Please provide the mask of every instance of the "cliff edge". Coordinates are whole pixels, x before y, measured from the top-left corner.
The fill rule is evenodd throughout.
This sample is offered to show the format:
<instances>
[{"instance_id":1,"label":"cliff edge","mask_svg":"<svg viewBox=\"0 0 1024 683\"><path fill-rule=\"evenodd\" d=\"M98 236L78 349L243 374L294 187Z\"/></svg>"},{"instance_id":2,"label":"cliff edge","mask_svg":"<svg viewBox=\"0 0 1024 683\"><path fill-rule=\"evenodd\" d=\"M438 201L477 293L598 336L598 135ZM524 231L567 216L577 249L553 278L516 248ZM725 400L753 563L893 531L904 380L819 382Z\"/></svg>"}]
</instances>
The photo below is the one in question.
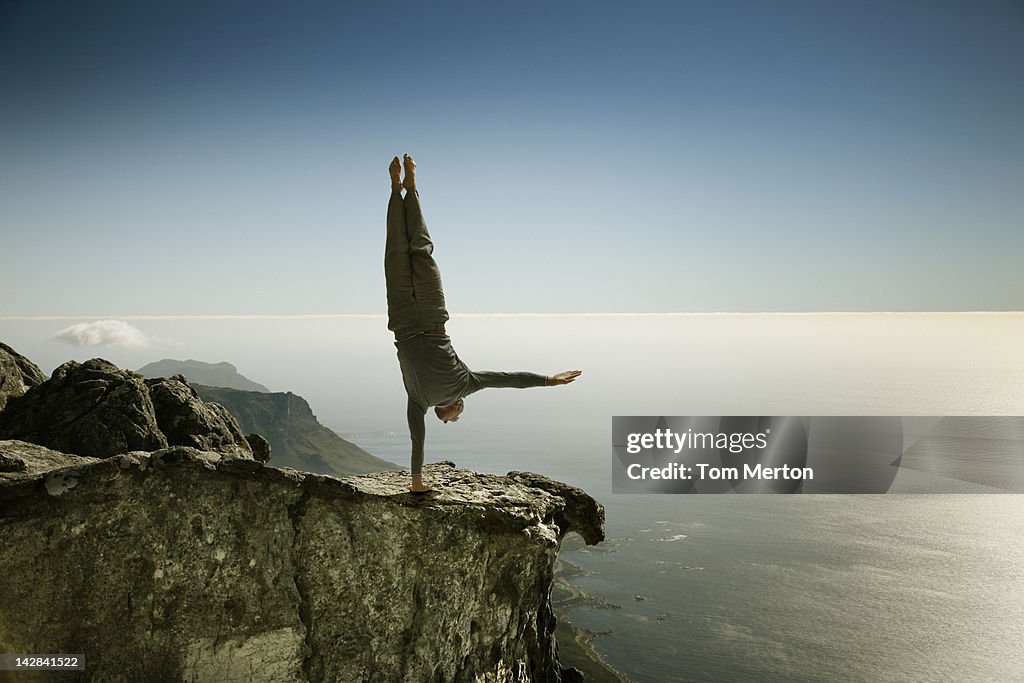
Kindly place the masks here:
<instances>
[{"instance_id":1,"label":"cliff edge","mask_svg":"<svg viewBox=\"0 0 1024 683\"><path fill-rule=\"evenodd\" d=\"M65 680L140 681L491 681L499 668L521 674L513 680L561 681L550 599L555 559L562 537L573 530L592 545L603 539L604 508L583 491L535 474L483 475L442 463L425 468L439 491L424 498L407 494L408 472L388 472L337 479L181 446L98 459L66 455L19 441L0 441L0 523L5 545L0 564L0 652L86 654L86 673L62 675ZM49 680L46 673L25 673L18 681Z\"/></svg>"}]
</instances>

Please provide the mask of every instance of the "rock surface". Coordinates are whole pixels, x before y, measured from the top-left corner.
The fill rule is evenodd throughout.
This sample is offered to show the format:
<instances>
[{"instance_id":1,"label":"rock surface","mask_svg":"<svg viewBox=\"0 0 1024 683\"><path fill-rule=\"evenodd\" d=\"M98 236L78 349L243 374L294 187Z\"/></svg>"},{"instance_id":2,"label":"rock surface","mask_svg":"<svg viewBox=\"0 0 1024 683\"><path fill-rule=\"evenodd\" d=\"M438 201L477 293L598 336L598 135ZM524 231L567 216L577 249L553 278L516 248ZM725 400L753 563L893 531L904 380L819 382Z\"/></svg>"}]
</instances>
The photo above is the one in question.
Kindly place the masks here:
<instances>
[{"instance_id":1,"label":"rock surface","mask_svg":"<svg viewBox=\"0 0 1024 683\"><path fill-rule=\"evenodd\" d=\"M19 472L0 472L0 522L6 547L0 559L0 652L83 652L93 681L474 681L500 668L525 671L533 681L560 681L550 597L556 552L565 533L576 530L591 544L603 539L603 508L581 491L534 474L481 475L443 463L425 468L438 491L423 497L408 494L408 473L391 472L341 479L276 468L184 447L122 455L47 471L61 455L42 454L26 444L0 442L0 453L24 465Z\"/></svg>"},{"instance_id":2,"label":"rock surface","mask_svg":"<svg viewBox=\"0 0 1024 683\"><path fill-rule=\"evenodd\" d=\"M57 368L50 379L31 387L22 397L12 400L0 414L0 439L16 439L33 443L67 453L104 458L134 450L152 451L176 445L199 447L233 457L252 458L251 451L237 423L223 407L202 402L192 389L179 378L145 382L136 374L121 370L106 360L97 358L81 363L70 361Z\"/></svg>"},{"instance_id":3,"label":"rock surface","mask_svg":"<svg viewBox=\"0 0 1024 683\"><path fill-rule=\"evenodd\" d=\"M45 381L47 377L36 365L9 346L0 342L0 410L3 410L9 398L21 396L30 388Z\"/></svg>"},{"instance_id":4,"label":"rock surface","mask_svg":"<svg viewBox=\"0 0 1024 683\"><path fill-rule=\"evenodd\" d=\"M254 459L265 464L269 463L272 455L272 446L265 438L258 434L254 433L246 434L246 440L249 444L252 450Z\"/></svg>"},{"instance_id":5,"label":"rock surface","mask_svg":"<svg viewBox=\"0 0 1024 683\"><path fill-rule=\"evenodd\" d=\"M65 467L70 467L88 463L99 462L99 459L62 453L31 443L14 440L0 441L0 481L12 481L20 479L32 478L42 473Z\"/></svg>"}]
</instances>

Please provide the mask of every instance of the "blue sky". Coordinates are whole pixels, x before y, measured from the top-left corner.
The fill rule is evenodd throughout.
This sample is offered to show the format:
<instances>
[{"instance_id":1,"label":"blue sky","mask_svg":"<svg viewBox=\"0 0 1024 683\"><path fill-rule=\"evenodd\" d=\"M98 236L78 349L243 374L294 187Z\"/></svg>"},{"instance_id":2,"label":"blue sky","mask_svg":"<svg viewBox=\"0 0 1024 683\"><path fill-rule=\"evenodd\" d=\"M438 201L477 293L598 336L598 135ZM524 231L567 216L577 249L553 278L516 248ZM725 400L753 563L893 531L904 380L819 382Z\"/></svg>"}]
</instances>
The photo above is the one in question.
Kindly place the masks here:
<instances>
[{"instance_id":1,"label":"blue sky","mask_svg":"<svg viewBox=\"0 0 1024 683\"><path fill-rule=\"evenodd\" d=\"M388 159L407 151L419 160L423 201L453 313L902 310L1024 310L1024 71L1024 10L1019 2L819 2L514 3L28 2L0 3L0 228L3 235L0 316L44 315L384 313L382 254Z\"/></svg>"}]
</instances>

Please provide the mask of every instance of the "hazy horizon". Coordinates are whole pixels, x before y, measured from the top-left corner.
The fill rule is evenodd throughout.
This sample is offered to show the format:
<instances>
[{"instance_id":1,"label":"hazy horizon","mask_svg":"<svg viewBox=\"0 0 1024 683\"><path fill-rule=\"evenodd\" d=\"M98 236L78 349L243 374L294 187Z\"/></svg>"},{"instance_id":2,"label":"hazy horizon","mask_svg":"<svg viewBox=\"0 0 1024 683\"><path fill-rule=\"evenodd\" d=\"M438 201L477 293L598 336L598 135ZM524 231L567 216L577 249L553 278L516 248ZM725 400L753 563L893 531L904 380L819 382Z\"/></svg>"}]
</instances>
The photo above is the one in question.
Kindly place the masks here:
<instances>
[{"instance_id":1,"label":"hazy horizon","mask_svg":"<svg viewBox=\"0 0 1024 683\"><path fill-rule=\"evenodd\" d=\"M549 374L568 369L583 369L584 375L571 386L534 390L483 391L468 398L465 418L456 426L430 424L431 433L454 437L480 429L525 430L529 433L606 430L613 414L765 415L890 414L895 415L1024 414L1024 313L697 314L536 316L454 315L447 326L457 353L473 370L527 370ZM241 374L276 391L291 391L306 398L323 424L341 432L405 430L405 394L392 338L382 315L300 318L223 318L122 320L111 326L74 328L73 320L35 319L0 323L0 339L49 372L65 361L101 357L132 370L164 358L233 363ZM76 346L53 338L62 331L71 339L86 345Z\"/></svg>"}]
</instances>

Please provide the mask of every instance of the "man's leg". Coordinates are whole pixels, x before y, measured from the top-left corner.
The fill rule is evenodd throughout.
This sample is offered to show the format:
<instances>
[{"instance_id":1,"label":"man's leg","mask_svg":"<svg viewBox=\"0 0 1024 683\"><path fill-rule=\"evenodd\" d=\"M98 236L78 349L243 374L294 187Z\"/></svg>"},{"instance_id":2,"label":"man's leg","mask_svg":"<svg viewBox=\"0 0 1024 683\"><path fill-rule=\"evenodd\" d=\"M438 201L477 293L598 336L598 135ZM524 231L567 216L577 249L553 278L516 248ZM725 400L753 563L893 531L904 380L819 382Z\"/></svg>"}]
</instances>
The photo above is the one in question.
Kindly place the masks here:
<instances>
[{"instance_id":1,"label":"man's leg","mask_svg":"<svg viewBox=\"0 0 1024 683\"><path fill-rule=\"evenodd\" d=\"M401 186L393 184L392 191L387 210L387 229L384 262L387 295L388 317L388 329L395 332L396 336L405 336L421 331L418 317L405 215L405 208L401 194ZM396 165L398 161L397 156L392 163L391 169L393 178L396 174Z\"/></svg>"},{"instance_id":2,"label":"man's leg","mask_svg":"<svg viewBox=\"0 0 1024 683\"><path fill-rule=\"evenodd\" d=\"M432 255L433 245L421 209L418 191L415 185L415 163L407 154L405 158L406 178L405 217L409 247L409 255L412 283L420 324L423 332L442 331L444 323L450 318L446 309L440 270Z\"/></svg>"}]
</instances>

